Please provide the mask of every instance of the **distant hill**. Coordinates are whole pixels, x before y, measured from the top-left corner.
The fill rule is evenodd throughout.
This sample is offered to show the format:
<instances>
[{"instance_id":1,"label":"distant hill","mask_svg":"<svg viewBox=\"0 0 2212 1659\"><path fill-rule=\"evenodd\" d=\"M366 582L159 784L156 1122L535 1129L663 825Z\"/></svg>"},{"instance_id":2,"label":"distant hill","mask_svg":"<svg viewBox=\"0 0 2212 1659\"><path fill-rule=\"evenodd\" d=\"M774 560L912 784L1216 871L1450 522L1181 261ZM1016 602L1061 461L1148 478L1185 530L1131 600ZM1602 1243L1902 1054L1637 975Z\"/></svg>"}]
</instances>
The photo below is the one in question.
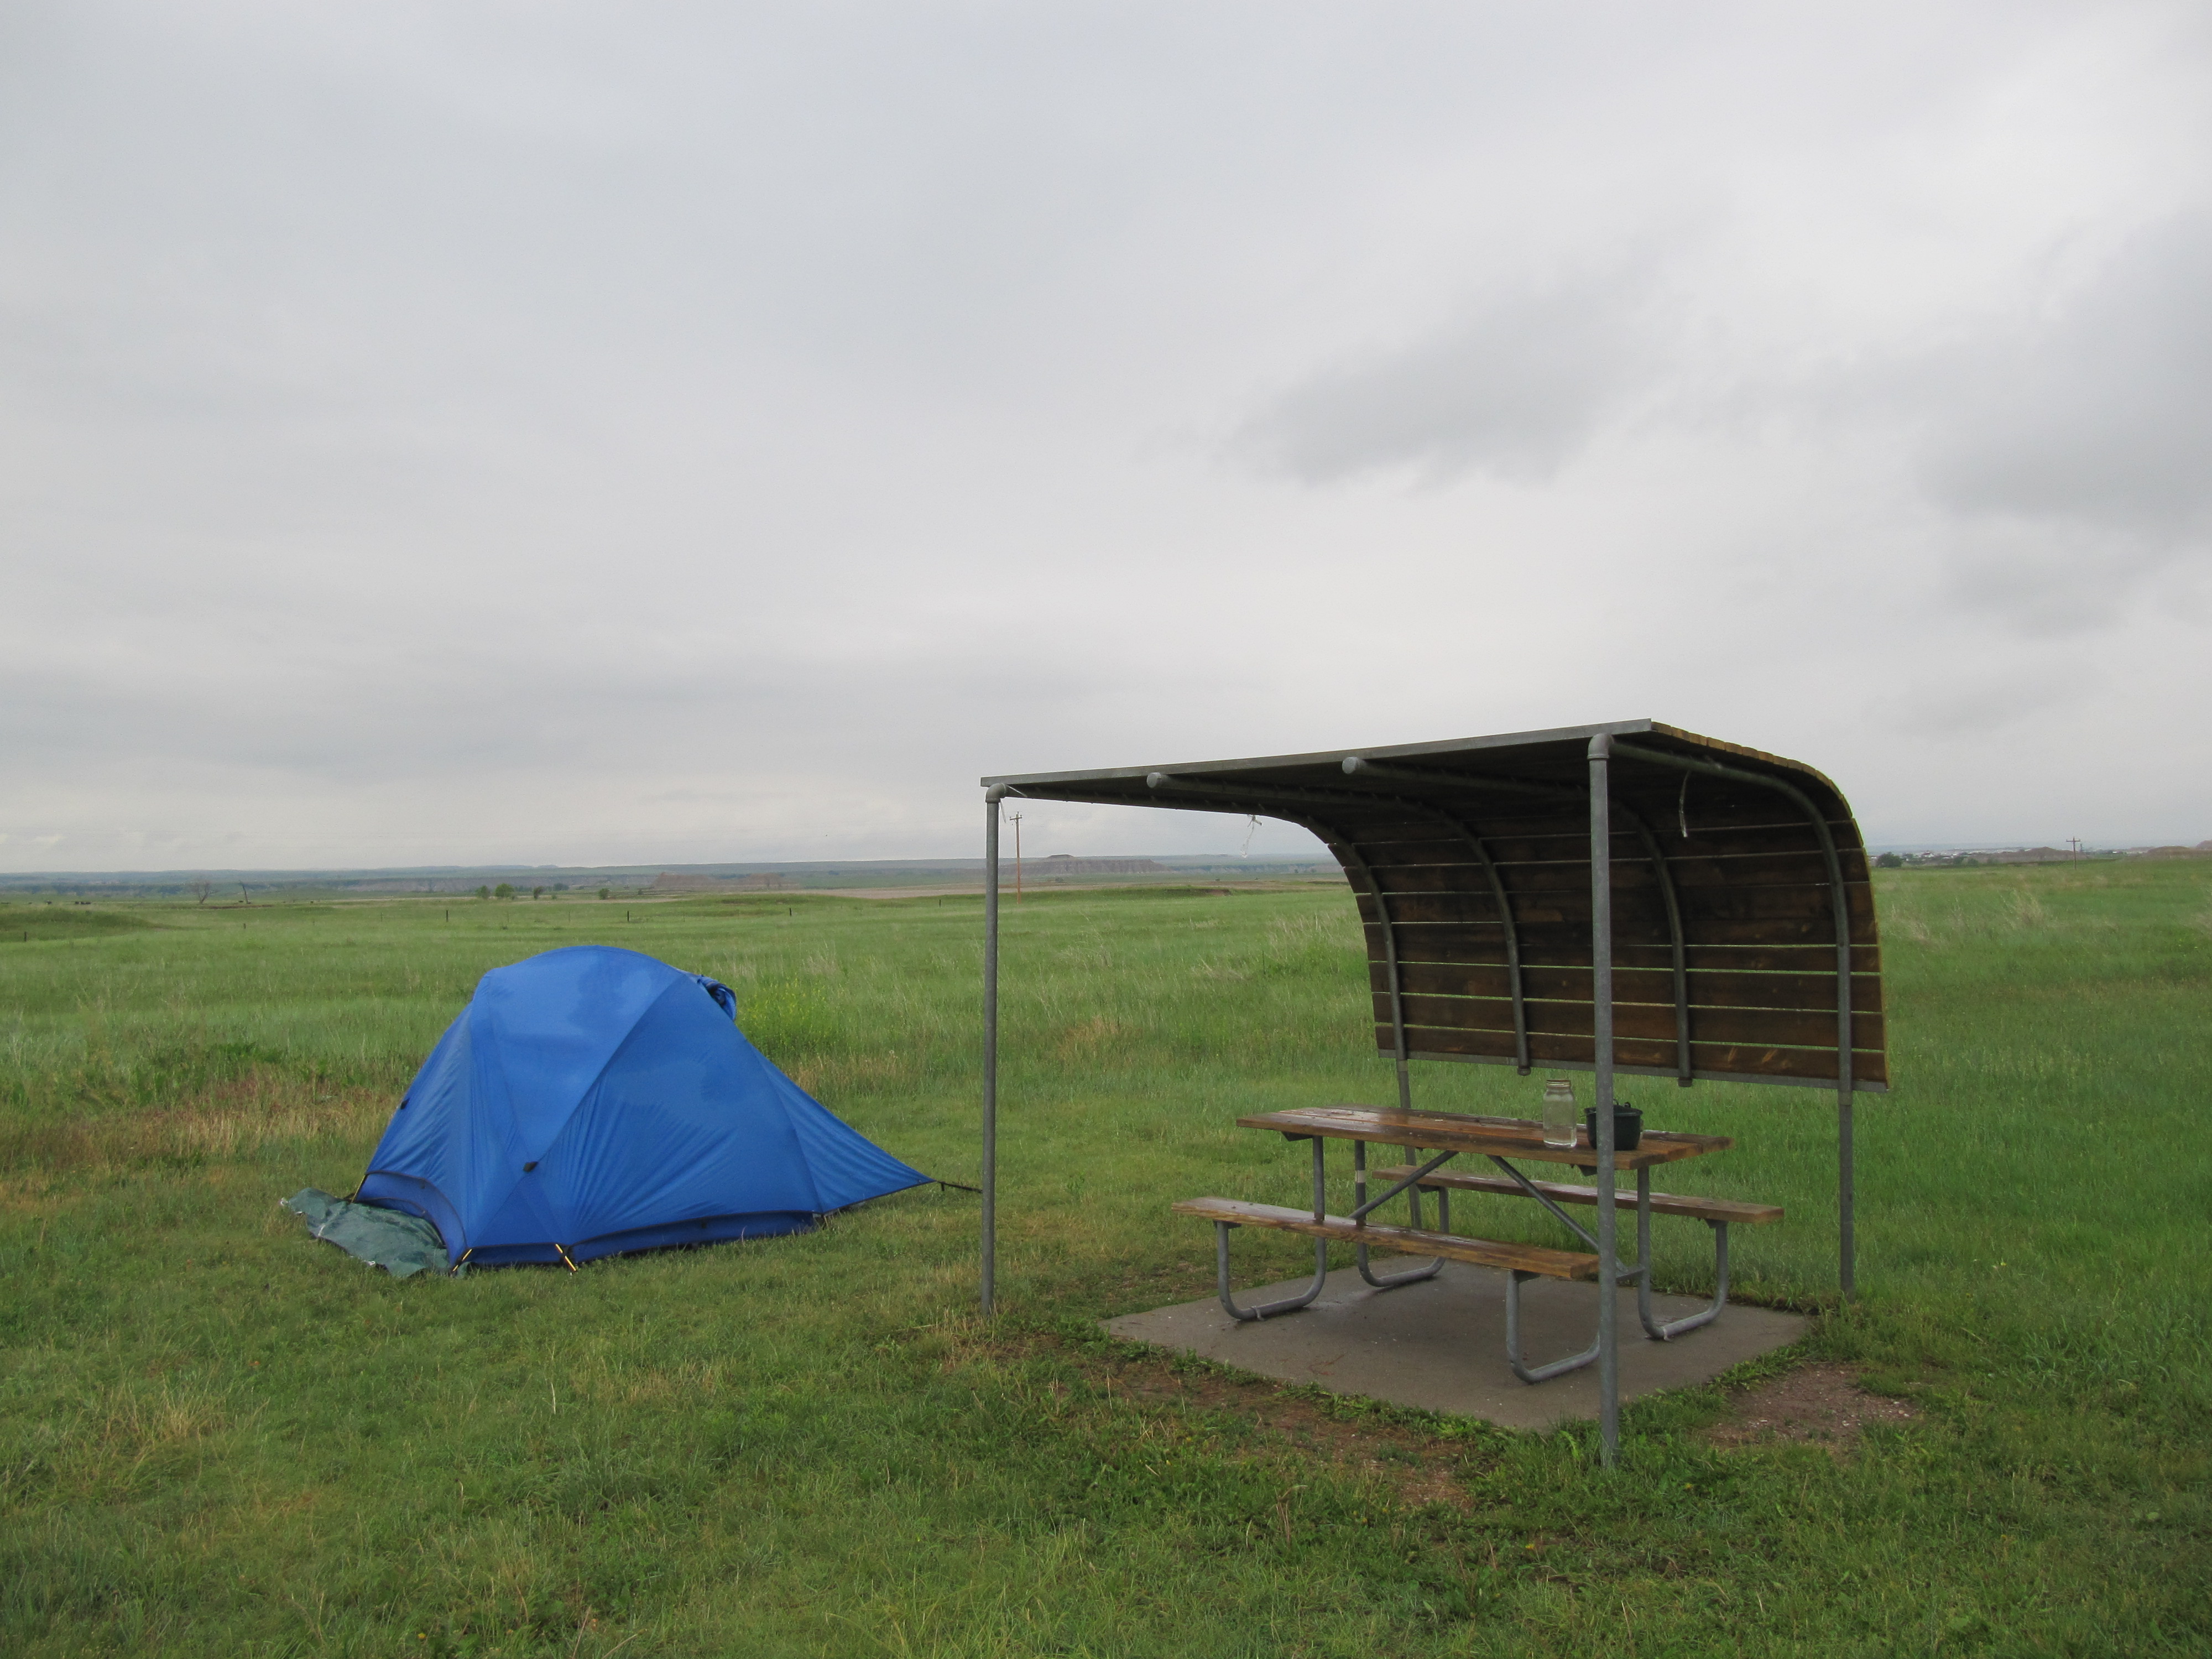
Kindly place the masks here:
<instances>
[{"instance_id":1,"label":"distant hill","mask_svg":"<svg viewBox=\"0 0 2212 1659\"><path fill-rule=\"evenodd\" d=\"M1022 865L1024 874L1031 878L1060 878L1080 875L1174 873L1170 866L1152 859L1078 858L1065 854L1050 855L1042 860L1024 860Z\"/></svg>"},{"instance_id":2,"label":"distant hill","mask_svg":"<svg viewBox=\"0 0 2212 1659\"><path fill-rule=\"evenodd\" d=\"M179 899L221 904L288 899L419 896L460 899L506 883L525 894L596 896L602 888L618 896L667 896L747 891L980 885L984 871L981 858L589 866L450 866L396 869L265 870L178 870L155 872L0 872L0 902L7 898ZM1024 881L1146 876L1222 880L1267 880L1340 874L1328 858L1241 859L1223 854L1146 857L1054 856L1022 860ZM1006 855L1001 874L1012 884L1015 861Z\"/></svg>"}]
</instances>

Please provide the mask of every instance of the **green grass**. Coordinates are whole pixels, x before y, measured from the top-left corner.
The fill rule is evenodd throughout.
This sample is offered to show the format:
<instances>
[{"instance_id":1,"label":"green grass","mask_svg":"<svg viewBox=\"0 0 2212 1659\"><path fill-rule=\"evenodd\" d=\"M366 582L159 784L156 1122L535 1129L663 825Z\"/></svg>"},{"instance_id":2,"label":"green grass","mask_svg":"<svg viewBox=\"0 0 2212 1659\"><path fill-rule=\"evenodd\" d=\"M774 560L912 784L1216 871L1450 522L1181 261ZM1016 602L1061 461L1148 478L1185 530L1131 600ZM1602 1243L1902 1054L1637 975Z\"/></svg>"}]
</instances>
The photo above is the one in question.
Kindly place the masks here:
<instances>
[{"instance_id":1,"label":"green grass","mask_svg":"<svg viewBox=\"0 0 2212 1659\"><path fill-rule=\"evenodd\" d=\"M1257 1390L1139 1389L1166 1368L1097 1335L1098 1317L1207 1293L1209 1241L1165 1206L1197 1192L1279 1199L1301 1181L1279 1145L1232 1127L1239 1112L1290 1103L1388 1097L1388 1069L1365 1052L1358 941L1344 892L1041 895L1007 912L1001 1320L973 1320L975 1199L932 1189L884 1200L806 1237L552 1270L398 1284L309 1240L276 1200L307 1183L346 1191L415 1066L486 969L562 943L625 944L732 982L761 1045L861 1130L934 1175L974 1180L980 930L977 902L796 896L678 904L432 901L239 908L19 907L0 945L0 1650L10 1654L946 1655L2201 1654L2212 1645L2207 1100L2212 1098L2212 866L2172 865L1887 873L1881 886L1895 1092L1861 1103L1862 1300L1833 1308L1832 1105L1812 1090L1635 1087L1654 1126L1735 1133L1698 1188L1786 1203L1790 1220L1740 1240L1737 1279L1748 1297L1823 1310L1803 1355L1850 1362L1922 1410L1842 1460L1803 1445L1717 1449L1697 1434L1726 1409L1717 1388L1633 1405L1621 1469L1599 1470L1584 1430L1539 1437L1320 1399L1320 1440L1261 1420ZM1536 1085L1495 1068L1436 1065L1417 1073L1424 1104L1531 1113ZM1711 1268L1690 1229L1670 1230L1659 1277L1691 1290ZM1239 1240L1251 1279L1301 1271L1294 1238ZM1540 1212L1499 1201L1481 1231L1556 1243Z\"/></svg>"},{"instance_id":2,"label":"green grass","mask_svg":"<svg viewBox=\"0 0 2212 1659\"><path fill-rule=\"evenodd\" d=\"M0 903L0 942L28 943L32 941L70 940L148 929L160 926L143 908L90 907L67 900L52 902L13 904Z\"/></svg>"}]
</instances>

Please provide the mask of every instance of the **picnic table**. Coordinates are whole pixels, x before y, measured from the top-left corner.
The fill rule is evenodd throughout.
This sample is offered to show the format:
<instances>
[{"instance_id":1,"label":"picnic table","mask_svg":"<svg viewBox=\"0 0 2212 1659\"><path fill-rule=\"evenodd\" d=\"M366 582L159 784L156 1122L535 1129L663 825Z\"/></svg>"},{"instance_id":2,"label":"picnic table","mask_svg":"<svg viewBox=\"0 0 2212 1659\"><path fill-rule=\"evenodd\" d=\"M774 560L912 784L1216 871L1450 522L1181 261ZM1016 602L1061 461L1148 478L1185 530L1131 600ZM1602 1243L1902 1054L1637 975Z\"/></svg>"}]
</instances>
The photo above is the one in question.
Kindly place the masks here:
<instances>
[{"instance_id":1,"label":"picnic table","mask_svg":"<svg viewBox=\"0 0 2212 1659\"><path fill-rule=\"evenodd\" d=\"M1506 1274L1506 1355L1516 1376L1531 1385L1587 1365L1600 1357L1600 1346L1546 1364L1529 1365L1520 1352L1520 1286L1531 1277L1594 1281L1601 1278L1598 1241L1561 1206L1602 1205L1605 1194L1595 1187L1534 1179L1518 1166L1525 1163L1566 1164L1589 1173L1596 1155L1590 1146L1547 1144L1540 1124L1528 1120L1343 1104L1289 1109L1241 1117L1238 1127L1275 1133L1312 1147L1312 1203L1304 1209L1213 1197L1182 1200L1173 1210L1215 1223L1218 1296L1224 1310L1241 1322L1260 1321L1311 1305L1325 1288L1331 1243L1354 1244L1359 1275L1373 1288L1388 1290L1432 1278L1449 1259L1500 1270ZM1636 1282L1640 1322L1651 1340L1666 1340L1717 1318L1728 1297L1728 1227L1733 1224L1761 1224L1782 1218L1780 1206L1655 1193L1651 1169L1728 1150L1735 1142L1719 1136L1646 1131L1634 1148L1614 1151L1614 1166L1637 1176L1633 1194L1614 1190L1614 1200L1633 1204L1637 1218L1637 1262L1615 1265L1613 1283ZM1700 1218L1713 1231L1716 1251L1716 1292L1708 1308L1670 1322L1656 1320L1650 1299L1650 1221L1655 1214ZM1250 1308L1239 1306L1231 1291L1228 1239L1238 1225L1306 1233L1316 1239L1313 1282L1299 1294ZM1590 1247L1580 1251L1465 1237L1451 1231L1449 1204L1454 1191L1522 1197L1537 1202ZM1328 1213L1326 1146L1331 1139L1351 1142L1355 1206L1348 1217ZM1368 1254L1376 1248L1435 1258L1425 1266L1378 1276ZM1366 1154L1372 1145L1401 1150L1418 1161L1370 1170ZM1402 1194L1409 1204L1411 1225L1371 1222L1369 1216ZM1486 1158L1500 1175L1444 1169L1462 1155ZM1439 1209L1435 1230L1422 1226L1422 1193L1434 1193ZM1367 1196L1370 1176L1391 1183L1375 1198Z\"/></svg>"}]
</instances>

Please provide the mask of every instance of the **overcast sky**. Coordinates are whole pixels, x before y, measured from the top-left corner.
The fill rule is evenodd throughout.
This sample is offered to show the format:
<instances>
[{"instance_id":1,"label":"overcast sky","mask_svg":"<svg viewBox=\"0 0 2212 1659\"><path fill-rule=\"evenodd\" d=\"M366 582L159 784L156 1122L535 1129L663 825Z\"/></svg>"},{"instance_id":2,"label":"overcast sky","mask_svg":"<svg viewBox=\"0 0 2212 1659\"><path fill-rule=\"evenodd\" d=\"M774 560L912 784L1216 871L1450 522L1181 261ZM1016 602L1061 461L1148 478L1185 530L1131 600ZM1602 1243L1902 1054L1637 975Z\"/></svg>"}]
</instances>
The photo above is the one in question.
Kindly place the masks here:
<instances>
[{"instance_id":1,"label":"overcast sky","mask_svg":"<svg viewBox=\"0 0 2212 1659\"><path fill-rule=\"evenodd\" d=\"M162 3L14 0L0 9L1 867L20 870L963 856L978 848L980 775L1389 744L1644 715L1811 762L1839 782L1874 842L2200 841L2212 826L2212 9L2202 4L1194 3ZM1030 854L1233 850L1241 820L1037 806L1024 833ZM1310 845L1271 826L1255 852Z\"/></svg>"}]
</instances>

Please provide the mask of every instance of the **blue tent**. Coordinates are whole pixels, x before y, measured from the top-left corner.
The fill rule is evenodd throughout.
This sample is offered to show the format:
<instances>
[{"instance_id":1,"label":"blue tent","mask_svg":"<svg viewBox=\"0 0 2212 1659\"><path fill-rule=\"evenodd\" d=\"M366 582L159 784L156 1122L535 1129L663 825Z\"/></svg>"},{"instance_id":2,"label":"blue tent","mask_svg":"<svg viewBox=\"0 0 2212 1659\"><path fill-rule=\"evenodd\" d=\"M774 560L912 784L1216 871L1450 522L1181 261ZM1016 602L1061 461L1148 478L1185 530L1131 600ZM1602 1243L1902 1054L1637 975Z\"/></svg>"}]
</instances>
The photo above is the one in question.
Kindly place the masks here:
<instances>
[{"instance_id":1,"label":"blue tent","mask_svg":"<svg viewBox=\"0 0 2212 1659\"><path fill-rule=\"evenodd\" d=\"M735 999L726 987L628 950L588 945L554 951L489 973L423 1065L373 1155L356 1200L426 1218L441 1234L450 1263L580 1261L628 1250L805 1231L829 1212L928 1181L842 1123L755 1049L734 1025Z\"/></svg>"}]
</instances>

